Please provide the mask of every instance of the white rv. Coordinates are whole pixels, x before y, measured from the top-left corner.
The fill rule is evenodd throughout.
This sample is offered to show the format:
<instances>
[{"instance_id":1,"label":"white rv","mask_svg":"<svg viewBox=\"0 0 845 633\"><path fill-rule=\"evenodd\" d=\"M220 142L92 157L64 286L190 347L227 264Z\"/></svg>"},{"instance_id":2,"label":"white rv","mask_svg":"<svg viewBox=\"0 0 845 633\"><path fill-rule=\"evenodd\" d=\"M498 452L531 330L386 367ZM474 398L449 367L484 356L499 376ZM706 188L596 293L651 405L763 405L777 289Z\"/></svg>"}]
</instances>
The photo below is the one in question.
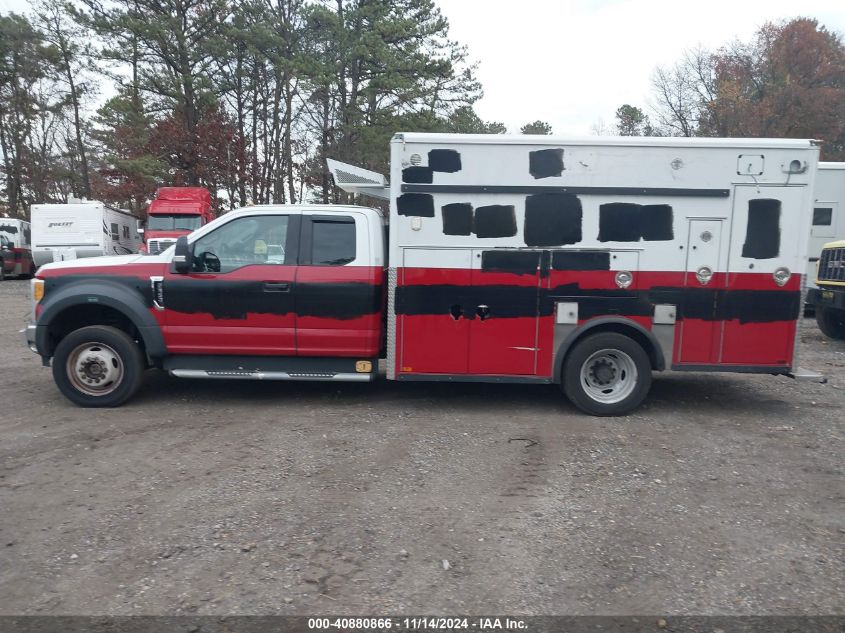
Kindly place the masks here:
<instances>
[{"instance_id":1,"label":"white rv","mask_svg":"<svg viewBox=\"0 0 845 633\"><path fill-rule=\"evenodd\" d=\"M137 232L137 218L129 212L112 208L99 201L80 201L63 204L41 204L32 206L31 213L33 256L36 266L56 261L89 257L137 253L141 242Z\"/></svg>"},{"instance_id":2,"label":"white rv","mask_svg":"<svg viewBox=\"0 0 845 633\"><path fill-rule=\"evenodd\" d=\"M817 263L824 244L845 237L845 222L843 208L845 204L845 162L819 162L814 189L814 208L808 252L809 256L807 274L807 287L815 287Z\"/></svg>"}]
</instances>

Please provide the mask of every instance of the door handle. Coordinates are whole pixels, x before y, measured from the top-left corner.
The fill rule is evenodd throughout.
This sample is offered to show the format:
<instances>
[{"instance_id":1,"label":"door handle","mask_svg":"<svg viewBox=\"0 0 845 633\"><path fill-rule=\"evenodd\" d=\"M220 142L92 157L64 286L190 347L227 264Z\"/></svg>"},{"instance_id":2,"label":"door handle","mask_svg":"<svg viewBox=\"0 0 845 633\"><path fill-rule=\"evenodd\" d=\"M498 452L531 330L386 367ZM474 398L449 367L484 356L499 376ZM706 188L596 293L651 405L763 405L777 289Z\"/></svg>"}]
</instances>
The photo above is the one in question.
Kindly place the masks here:
<instances>
[{"instance_id":1,"label":"door handle","mask_svg":"<svg viewBox=\"0 0 845 633\"><path fill-rule=\"evenodd\" d=\"M264 292L290 292L291 284L287 282L264 282L263 286Z\"/></svg>"},{"instance_id":2,"label":"door handle","mask_svg":"<svg viewBox=\"0 0 845 633\"><path fill-rule=\"evenodd\" d=\"M482 304L477 306L476 313L482 321L487 319L490 315L490 311L487 305Z\"/></svg>"}]
</instances>

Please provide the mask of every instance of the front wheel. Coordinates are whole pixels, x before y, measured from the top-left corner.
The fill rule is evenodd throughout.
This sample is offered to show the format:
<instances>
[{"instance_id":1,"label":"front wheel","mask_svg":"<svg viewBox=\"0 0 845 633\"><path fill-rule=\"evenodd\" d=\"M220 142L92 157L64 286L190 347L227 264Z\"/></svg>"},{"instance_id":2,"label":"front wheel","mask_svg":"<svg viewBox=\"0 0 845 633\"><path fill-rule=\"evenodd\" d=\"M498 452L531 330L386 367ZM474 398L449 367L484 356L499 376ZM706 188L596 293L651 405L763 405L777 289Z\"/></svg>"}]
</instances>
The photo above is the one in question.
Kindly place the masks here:
<instances>
[{"instance_id":1,"label":"front wheel","mask_svg":"<svg viewBox=\"0 0 845 633\"><path fill-rule=\"evenodd\" d=\"M816 320L820 329L826 336L836 339L845 339L845 310L827 307L816 306Z\"/></svg>"},{"instance_id":2,"label":"front wheel","mask_svg":"<svg viewBox=\"0 0 845 633\"><path fill-rule=\"evenodd\" d=\"M140 386L144 369L143 355L138 345L124 332L114 327L102 326L90 326L71 332L59 343L54 354L52 370L55 382L63 395L76 404L85 407L119 407L136 392Z\"/></svg>"},{"instance_id":3,"label":"front wheel","mask_svg":"<svg viewBox=\"0 0 845 633\"><path fill-rule=\"evenodd\" d=\"M598 416L612 416L626 414L641 404L650 389L652 378L650 361L644 349L633 339L615 332L606 332L590 335L575 344L568 354L563 369L562 386L566 395L575 406L586 413Z\"/></svg>"}]
</instances>

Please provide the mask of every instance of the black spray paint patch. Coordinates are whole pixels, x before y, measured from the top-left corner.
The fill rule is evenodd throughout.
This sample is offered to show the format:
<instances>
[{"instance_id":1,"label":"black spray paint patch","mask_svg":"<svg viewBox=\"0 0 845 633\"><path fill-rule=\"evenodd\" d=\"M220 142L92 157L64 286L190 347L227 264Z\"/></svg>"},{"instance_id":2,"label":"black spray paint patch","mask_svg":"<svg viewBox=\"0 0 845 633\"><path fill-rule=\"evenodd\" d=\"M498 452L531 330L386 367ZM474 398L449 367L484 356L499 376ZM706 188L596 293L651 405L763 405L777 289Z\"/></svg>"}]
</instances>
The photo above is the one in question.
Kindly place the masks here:
<instances>
[{"instance_id":1,"label":"black spray paint patch","mask_svg":"<svg viewBox=\"0 0 845 633\"><path fill-rule=\"evenodd\" d=\"M552 254L552 269L559 271L571 271L610 270L610 252L571 251L554 251Z\"/></svg>"},{"instance_id":2,"label":"black spray paint patch","mask_svg":"<svg viewBox=\"0 0 845 633\"><path fill-rule=\"evenodd\" d=\"M673 224L673 213L671 205L641 205L633 203L607 203L600 206L599 229L598 240L602 242L612 241L617 242L636 242L642 239L653 241L669 241L674 239Z\"/></svg>"},{"instance_id":3,"label":"black spray paint patch","mask_svg":"<svg viewBox=\"0 0 845 633\"><path fill-rule=\"evenodd\" d=\"M535 251L519 251L497 250L482 251L481 271L486 272L499 272L510 273L520 275L533 275L537 273L540 253Z\"/></svg>"},{"instance_id":4,"label":"black spray paint patch","mask_svg":"<svg viewBox=\"0 0 845 633\"><path fill-rule=\"evenodd\" d=\"M673 224L673 211L670 205L663 204L661 205L644 205L640 211L640 224L642 239L648 241L670 241L674 239Z\"/></svg>"},{"instance_id":5,"label":"black spray paint patch","mask_svg":"<svg viewBox=\"0 0 845 633\"><path fill-rule=\"evenodd\" d=\"M564 169L563 158L564 149L560 148L550 149L532 151L529 154L529 173L536 179L561 176Z\"/></svg>"},{"instance_id":6,"label":"black spray paint patch","mask_svg":"<svg viewBox=\"0 0 845 633\"><path fill-rule=\"evenodd\" d=\"M269 293L264 291L264 281L222 281L207 279L169 279L164 283L165 308L170 311L191 314L208 313L215 319L245 319L248 314L263 314L307 316L348 320L379 312L381 305L381 286L357 282L339 283L295 283L294 293Z\"/></svg>"},{"instance_id":7,"label":"black spray paint patch","mask_svg":"<svg viewBox=\"0 0 845 633\"><path fill-rule=\"evenodd\" d=\"M403 169L402 174L402 179L404 183L424 184L431 184L433 181L433 174L431 169L427 167L414 166Z\"/></svg>"},{"instance_id":8,"label":"black spray paint patch","mask_svg":"<svg viewBox=\"0 0 845 633\"><path fill-rule=\"evenodd\" d=\"M460 171L462 169L460 153L454 150L436 149L429 151L428 156L429 169L440 172L453 173Z\"/></svg>"},{"instance_id":9,"label":"black spray paint patch","mask_svg":"<svg viewBox=\"0 0 845 633\"><path fill-rule=\"evenodd\" d=\"M209 314L215 319L245 319L249 313L307 316L346 320L377 313L382 309L383 286L361 282L295 283L292 292L265 292L265 281L231 280L171 276L164 281L165 310L188 314ZM132 292L148 308L152 308L152 292L148 276L141 277L109 275L107 266L101 274L67 275L45 279L45 291L54 294L56 290L75 282L98 282L106 292L111 287L120 286Z\"/></svg>"},{"instance_id":10,"label":"black spray paint patch","mask_svg":"<svg viewBox=\"0 0 845 633\"><path fill-rule=\"evenodd\" d=\"M746 236L742 251L742 257L758 259L768 259L778 257L780 245L780 227L781 201L774 199L756 199L749 201L748 219Z\"/></svg>"},{"instance_id":11,"label":"black spray paint patch","mask_svg":"<svg viewBox=\"0 0 845 633\"><path fill-rule=\"evenodd\" d=\"M524 232L524 240L527 246L553 246L578 243L582 238L582 208L580 199L576 195L561 193L542 193L526 197Z\"/></svg>"},{"instance_id":12,"label":"black spray paint patch","mask_svg":"<svg viewBox=\"0 0 845 633\"><path fill-rule=\"evenodd\" d=\"M407 193L400 196L397 200L398 215L422 217L434 217L434 205L433 196L429 194Z\"/></svg>"},{"instance_id":13,"label":"black spray paint patch","mask_svg":"<svg viewBox=\"0 0 845 633\"><path fill-rule=\"evenodd\" d=\"M512 237L516 235L517 231L516 219L514 206L510 205L490 205L476 208L474 217L473 231L478 238L491 238Z\"/></svg>"},{"instance_id":14,"label":"black spray paint patch","mask_svg":"<svg viewBox=\"0 0 845 633\"><path fill-rule=\"evenodd\" d=\"M490 318L505 318L549 316L554 312L555 303L560 301L575 302L579 304L579 318L588 319L599 316L653 316L655 304L672 304L678 307L678 319L690 318L711 321L735 320L742 324L792 321L797 318L800 306L800 293L796 291L768 291L685 288L665 287L639 291L582 289L576 282L549 289L514 285L485 285L469 286L447 285L421 285L399 286L396 291L395 313L407 315L448 315L455 306L460 306L466 316L468 308L483 304L488 306Z\"/></svg>"},{"instance_id":15,"label":"black spray paint patch","mask_svg":"<svg viewBox=\"0 0 845 633\"><path fill-rule=\"evenodd\" d=\"M15 225L0 225L0 232L4 233L13 234L18 234L18 227Z\"/></svg>"},{"instance_id":16,"label":"black spray paint patch","mask_svg":"<svg viewBox=\"0 0 845 633\"><path fill-rule=\"evenodd\" d=\"M445 205L441 208L443 225L443 233L446 235L454 235L467 236L471 235L473 227L473 209L471 203L453 203Z\"/></svg>"}]
</instances>

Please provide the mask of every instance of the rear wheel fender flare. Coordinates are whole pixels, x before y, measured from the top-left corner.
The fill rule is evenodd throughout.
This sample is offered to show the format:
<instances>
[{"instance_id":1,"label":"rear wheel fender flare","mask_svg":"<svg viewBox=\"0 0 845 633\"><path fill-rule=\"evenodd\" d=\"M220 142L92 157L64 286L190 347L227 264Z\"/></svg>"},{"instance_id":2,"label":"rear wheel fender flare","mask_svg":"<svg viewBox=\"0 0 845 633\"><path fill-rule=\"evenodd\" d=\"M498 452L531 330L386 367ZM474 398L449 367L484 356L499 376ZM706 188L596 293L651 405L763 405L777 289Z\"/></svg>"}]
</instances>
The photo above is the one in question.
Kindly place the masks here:
<instances>
[{"instance_id":1,"label":"rear wheel fender flare","mask_svg":"<svg viewBox=\"0 0 845 633\"><path fill-rule=\"evenodd\" d=\"M576 328L565 338L556 351L554 359L554 370L553 377L555 383L561 383L564 362L568 352L577 341L600 327L610 325L624 326L635 331L646 339L653 349L644 349L651 360L655 370L662 371L666 369L663 351L659 343L653 334L639 323L623 317L597 317ZM619 331L617 328L612 331Z\"/></svg>"}]
</instances>

